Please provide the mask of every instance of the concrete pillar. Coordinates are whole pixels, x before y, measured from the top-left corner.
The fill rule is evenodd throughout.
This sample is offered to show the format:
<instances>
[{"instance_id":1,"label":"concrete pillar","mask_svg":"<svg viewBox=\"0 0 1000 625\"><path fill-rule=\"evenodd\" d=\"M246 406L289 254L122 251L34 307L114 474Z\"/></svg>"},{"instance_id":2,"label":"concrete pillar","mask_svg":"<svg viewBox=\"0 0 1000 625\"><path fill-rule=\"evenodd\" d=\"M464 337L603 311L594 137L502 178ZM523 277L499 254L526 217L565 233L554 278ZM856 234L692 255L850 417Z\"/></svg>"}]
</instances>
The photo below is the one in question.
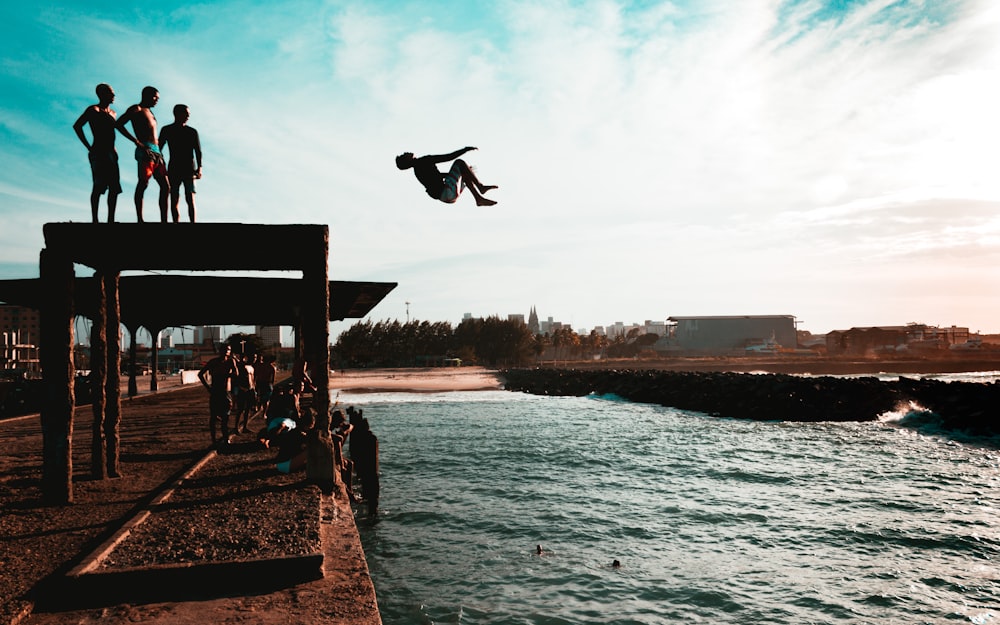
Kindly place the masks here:
<instances>
[{"instance_id":1,"label":"concrete pillar","mask_svg":"<svg viewBox=\"0 0 1000 625\"><path fill-rule=\"evenodd\" d=\"M105 287L106 305L107 374L106 381L106 400L104 428L106 451L107 473L108 477L120 477L119 429L121 416L120 360L121 344L119 292L120 271L105 271L103 278Z\"/></svg>"},{"instance_id":2,"label":"concrete pillar","mask_svg":"<svg viewBox=\"0 0 1000 625\"><path fill-rule=\"evenodd\" d=\"M310 253L303 266L303 293L301 330L304 356L311 365L313 382L316 388L313 398L313 406L316 411L316 426L308 441L307 477L322 486L332 488L339 483L339 471L336 467L332 440L330 435L329 356L329 299L328 260L329 232L324 227L321 241L309 241L306 247Z\"/></svg>"},{"instance_id":3,"label":"concrete pillar","mask_svg":"<svg viewBox=\"0 0 1000 625\"><path fill-rule=\"evenodd\" d=\"M40 361L45 391L41 412L41 424L43 436L43 464L42 487L43 497L48 503L60 504L73 503L72 435L74 408L74 395L73 322L74 274L72 260L44 248L40 254L40 277L42 285L42 298L40 312Z\"/></svg>"},{"instance_id":4,"label":"concrete pillar","mask_svg":"<svg viewBox=\"0 0 1000 625\"><path fill-rule=\"evenodd\" d=\"M107 352L107 302L103 272L97 271L94 275L94 281L96 308L95 316L92 320L91 339L91 381L93 421L92 425L91 474L94 479L103 479L107 477L105 448L106 443L104 435L106 402L106 383L108 363Z\"/></svg>"},{"instance_id":5,"label":"concrete pillar","mask_svg":"<svg viewBox=\"0 0 1000 625\"><path fill-rule=\"evenodd\" d=\"M136 376L137 366L136 357L137 359L137 333L139 326L126 324L126 328L130 333L129 356L128 381L128 396L131 398L138 395L137 382Z\"/></svg>"},{"instance_id":6,"label":"concrete pillar","mask_svg":"<svg viewBox=\"0 0 1000 625\"><path fill-rule=\"evenodd\" d=\"M158 389L158 376L159 364L158 359L159 335L163 328L147 328L153 338L153 343L151 353L151 368L150 391L155 393Z\"/></svg>"}]
</instances>

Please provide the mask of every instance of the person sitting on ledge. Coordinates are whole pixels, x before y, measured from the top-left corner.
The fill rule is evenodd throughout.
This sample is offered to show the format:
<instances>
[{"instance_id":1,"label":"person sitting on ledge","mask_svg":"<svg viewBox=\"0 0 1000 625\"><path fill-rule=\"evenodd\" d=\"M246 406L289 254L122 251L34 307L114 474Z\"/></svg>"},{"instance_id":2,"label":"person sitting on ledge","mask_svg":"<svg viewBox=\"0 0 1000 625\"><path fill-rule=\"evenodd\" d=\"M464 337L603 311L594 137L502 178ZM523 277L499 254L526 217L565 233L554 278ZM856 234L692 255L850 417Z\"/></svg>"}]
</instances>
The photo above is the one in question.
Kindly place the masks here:
<instances>
[{"instance_id":1,"label":"person sitting on ledge","mask_svg":"<svg viewBox=\"0 0 1000 625\"><path fill-rule=\"evenodd\" d=\"M315 425L315 417L312 409L305 409L303 413L300 426L292 429L283 429L272 439L278 449L277 455L275 459L277 470L282 473L291 473L305 469L308 457L307 444L308 435Z\"/></svg>"}]
</instances>

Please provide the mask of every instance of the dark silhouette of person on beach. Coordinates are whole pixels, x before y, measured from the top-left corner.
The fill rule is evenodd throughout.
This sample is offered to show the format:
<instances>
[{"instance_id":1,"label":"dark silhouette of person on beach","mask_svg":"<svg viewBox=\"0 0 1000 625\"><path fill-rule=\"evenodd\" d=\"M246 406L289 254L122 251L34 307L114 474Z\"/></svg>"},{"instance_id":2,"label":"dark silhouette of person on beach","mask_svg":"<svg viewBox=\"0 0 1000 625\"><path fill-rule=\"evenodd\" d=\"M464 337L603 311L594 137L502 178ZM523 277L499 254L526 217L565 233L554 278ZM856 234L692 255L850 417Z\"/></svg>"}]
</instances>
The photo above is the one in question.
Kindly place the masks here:
<instances>
[{"instance_id":1,"label":"dark silhouette of person on beach","mask_svg":"<svg viewBox=\"0 0 1000 625\"><path fill-rule=\"evenodd\" d=\"M138 222L143 222L143 197L151 176L155 178L159 186L159 205L162 223L167 223L167 209L170 186L164 161L157 139L157 121L152 111L159 99L159 94L156 88L149 86L143 88L140 103L130 106L117 122L115 127L136 146L135 156L138 166L138 178L134 197ZM127 123L131 123L134 136L126 128Z\"/></svg>"},{"instance_id":2,"label":"dark silhouette of person on beach","mask_svg":"<svg viewBox=\"0 0 1000 625\"><path fill-rule=\"evenodd\" d=\"M308 393L314 393L317 389L309 374L309 363L301 357L293 363L292 380L292 384L293 392L297 394Z\"/></svg>"},{"instance_id":3,"label":"dark silhouette of person on beach","mask_svg":"<svg viewBox=\"0 0 1000 625\"><path fill-rule=\"evenodd\" d=\"M209 426L213 445L217 444L217 421L221 423L221 431L223 444L228 444L230 440L229 427L229 418L232 405L230 392L232 383L237 377L239 372L233 359L231 347L227 342L219 347L219 356L209 360L199 372L197 377L210 392L210 419Z\"/></svg>"},{"instance_id":4,"label":"dark silhouette of person on beach","mask_svg":"<svg viewBox=\"0 0 1000 625\"><path fill-rule=\"evenodd\" d=\"M171 210L174 224L179 221L180 187L184 186L185 198L188 208L190 223L196 222L195 191L195 180L202 178L202 155L199 136L197 130L187 124L190 117L189 107L183 104L178 104L173 107L174 122L163 127L160 132L159 142L162 149L169 149L168 175L170 186Z\"/></svg>"},{"instance_id":5,"label":"dark silhouette of person on beach","mask_svg":"<svg viewBox=\"0 0 1000 625\"><path fill-rule=\"evenodd\" d=\"M274 389L274 383L276 378L275 355L268 355L255 369L259 406L266 416Z\"/></svg>"},{"instance_id":6,"label":"dark silhouette of person on beach","mask_svg":"<svg viewBox=\"0 0 1000 625\"><path fill-rule=\"evenodd\" d=\"M458 157L469 151L476 150L476 147L466 147L449 154L441 155L426 155L418 158L410 151L396 157L395 161L399 170L412 168L416 177L431 198L450 204L456 202L463 189L467 187L473 195L478 206L491 206L498 203L483 196L487 191L498 188L496 185L483 185L466 162ZM439 164L455 160L448 173L443 173L435 166Z\"/></svg>"},{"instance_id":7,"label":"dark silhouette of person on beach","mask_svg":"<svg viewBox=\"0 0 1000 625\"><path fill-rule=\"evenodd\" d=\"M115 94L111 86L103 82L96 87L98 103L87 107L72 127L87 150L92 172L93 187L90 199L93 223L98 223L99 201L102 194L107 190L108 223L114 222L118 194L122 192L118 162L118 157L115 147L115 134L116 114L110 105L114 100ZM90 128L93 142L88 142L83 129L88 124Z\"/></svg>"}]
</instances>

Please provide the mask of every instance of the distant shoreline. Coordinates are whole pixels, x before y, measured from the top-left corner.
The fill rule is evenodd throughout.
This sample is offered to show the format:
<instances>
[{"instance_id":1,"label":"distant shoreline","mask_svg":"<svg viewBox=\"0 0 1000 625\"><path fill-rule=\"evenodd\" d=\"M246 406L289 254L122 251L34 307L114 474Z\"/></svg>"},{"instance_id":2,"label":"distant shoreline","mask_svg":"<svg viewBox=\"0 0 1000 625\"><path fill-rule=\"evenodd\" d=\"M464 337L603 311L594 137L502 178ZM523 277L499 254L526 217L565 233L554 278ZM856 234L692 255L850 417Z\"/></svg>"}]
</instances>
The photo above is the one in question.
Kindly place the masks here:
<instances>
[{"instance_id":1,"label":"distant shoreline","mask_svg":"<svg viewBox=\"0 0 1000 625\"><path fill-rule=\"evenodd\" d=\"M540 368L597 370L616 369L649 370L688 372L723 372L746 373L752 372L823 375L902 374L928 374L965 373L985 371L1000 371L1000 353L991 353L984 355L978 354L972 357L908 358L874 359L858 358L854 359L819 357L697 357L656 360L627 359L592 361L547 361L536 366Z\"/></svg>"},{"instance_id":2,"label":"distant shoreline","mask_svg":"<svg viewBox=\"0 0 1000 625\"><path fill-rule=\"evenodd\" d=\"M666 360L654 360L548 361L531 365L525 368L596 370L611 370L618 369L684 372L776 373L806 375L874 375L878 374L923 375L988 371L1000 371L1000 354L991 354L987 357L971 358L905 359L869 359L722 357L678 358ZM500 370L481 366L439 367L340 369L331 371L329 388L331 392L369 393L380 392L431 392L500 390L504 388Z\"/></svg>"},{"instance_id":3,"label":"distant shoreline","mask_svg":"<svg viewBox=\"0 0 1000 625\"><path fill-rule=\"evenodd\" d=\"M478 366L444 367L345 369L332 370L329 382L330 393L338 391L355 393L390 392L436 392L459 391L498 390L503 388L497 371Z\"/></svg>"}]
</instances>

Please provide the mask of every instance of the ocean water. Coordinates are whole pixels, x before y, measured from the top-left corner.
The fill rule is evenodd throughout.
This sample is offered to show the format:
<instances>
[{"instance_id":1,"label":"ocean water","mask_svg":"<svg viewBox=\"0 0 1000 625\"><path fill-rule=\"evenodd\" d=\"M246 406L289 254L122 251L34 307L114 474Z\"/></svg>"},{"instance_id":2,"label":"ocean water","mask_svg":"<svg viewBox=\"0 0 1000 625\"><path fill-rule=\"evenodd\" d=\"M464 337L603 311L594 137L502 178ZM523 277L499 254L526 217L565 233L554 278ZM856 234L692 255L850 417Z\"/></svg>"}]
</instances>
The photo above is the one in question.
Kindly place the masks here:
<instances>
[{"instance_id":1,"label":"ocean water","mask_svg":"<svg viewBox=\"0 0 1000 625\"><path fill-rule=\"evenodd\" d=\"M382 510L374 522L359 516L358 524L385 625L445 623L487 624L830 623L1000 623L1000 453L994 441L958 441L940 436L926 417L920 430L900 425L901 413L873 423L788 423L729 420L606 397L564 398L488 391L432 394L361 394L340 399L363 409L381 443Z\"/></svg>"}]
</instances>

